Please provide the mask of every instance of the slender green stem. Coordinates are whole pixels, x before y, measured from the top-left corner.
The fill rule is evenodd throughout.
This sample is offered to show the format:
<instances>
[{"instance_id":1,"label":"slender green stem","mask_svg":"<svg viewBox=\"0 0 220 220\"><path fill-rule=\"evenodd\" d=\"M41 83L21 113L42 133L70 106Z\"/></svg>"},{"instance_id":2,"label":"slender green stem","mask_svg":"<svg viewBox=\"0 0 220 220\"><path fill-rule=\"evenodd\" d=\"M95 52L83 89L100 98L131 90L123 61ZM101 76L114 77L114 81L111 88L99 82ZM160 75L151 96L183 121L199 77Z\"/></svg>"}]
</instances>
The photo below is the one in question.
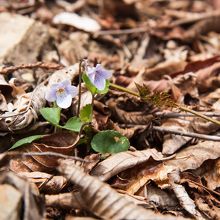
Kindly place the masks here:
<instances>
[{"instance_id":1,"label":"slender green stem","mask_svg":"<svg viewBox=\"0 0 220 220\"><path fill-rule=\"evenodd\" d=\"M139 93L134 92L128 89L121 86L117 85L113 83L110 83L110 87L111 87L120 91L125 92L129 94L133 95L137 97L139 97Z\"/></svg>"},{"instance_id":2,"label":"slender green stem","mask_svg":"<svg viewBox=\"0 0 220 220\"><path fill-rule=\"evenodd\" d=\"M196 111L190 109L186 107L175 103L176 106L180 109L187 112L191 113L200 117L206 120L214 123L220 126L220 121L217 120L207 116Z\"/></svg>"},{"instance_id":3,"label":"slender green stem","mask_svg":"<svg viewBox=\"0 0 220 220\"><path fill-rule=\"evenodd\" d=\"M202 118L206 120L211 122L220 126L220 121L217 120L210 117L204 115L196 111L190 109L184 106L180 105L176 103L174 103L175 106L183 111L188 112L192 114ZM110 83L110 87L111 87L120 91L122 91L129 94L133 95L137 97L140 97L139 93L134 92L128 89L112 83Z\"/></svg>"},{"instance_id":4,"label":"slender green stem","mask_svg":"<svg viewBox=\"0 0 220 220\"><path fill-rule=\"evenodd\" d=\"M82 61L83 63L82 59L79 64L79 91L78 102L77 117L79 117L80 110L81 100L81 92L82 88L81 90L82 78Z\"/></svg>"}]
</instances>

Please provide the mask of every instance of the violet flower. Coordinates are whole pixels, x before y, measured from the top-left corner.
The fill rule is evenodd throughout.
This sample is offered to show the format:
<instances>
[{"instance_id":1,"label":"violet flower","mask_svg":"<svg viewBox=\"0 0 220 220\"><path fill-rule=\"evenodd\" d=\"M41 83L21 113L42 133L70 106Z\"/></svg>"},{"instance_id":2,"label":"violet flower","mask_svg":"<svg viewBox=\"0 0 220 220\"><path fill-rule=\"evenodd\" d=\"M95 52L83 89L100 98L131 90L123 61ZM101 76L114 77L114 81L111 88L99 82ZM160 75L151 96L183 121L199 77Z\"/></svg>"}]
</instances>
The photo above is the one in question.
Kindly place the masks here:
<instances>
[{"instance_id":1,"label":"violet flower","mask_svg":"<svg viewBox=\"0 0 220 220\"><path fill-rule=\"evenodd\" d=\"M97 64L96 67L87 67L87 69L86 71L89 78L93 85L99 90L104 90L106 85L106 80L110 78L113 75L110 72L103 68L101 64Z\"/></svg>"},{"instance_id":2,"label":"violet flower","mask_svg":"<svg viewBox=\"0 0 220 220\"><path fill-rule=\"evenodd\" d=\"M56 101L57 105L61 108L65 109L69 107L71 107L70 106L72 102L72 98L76 96L78 93L78 89L74 86L72 86L70 81L69 80L65 80L65 81L60 82L52 85L50 89L47 93L45 97L47 101L52 102Z\"/></svg>"}]
</instances>

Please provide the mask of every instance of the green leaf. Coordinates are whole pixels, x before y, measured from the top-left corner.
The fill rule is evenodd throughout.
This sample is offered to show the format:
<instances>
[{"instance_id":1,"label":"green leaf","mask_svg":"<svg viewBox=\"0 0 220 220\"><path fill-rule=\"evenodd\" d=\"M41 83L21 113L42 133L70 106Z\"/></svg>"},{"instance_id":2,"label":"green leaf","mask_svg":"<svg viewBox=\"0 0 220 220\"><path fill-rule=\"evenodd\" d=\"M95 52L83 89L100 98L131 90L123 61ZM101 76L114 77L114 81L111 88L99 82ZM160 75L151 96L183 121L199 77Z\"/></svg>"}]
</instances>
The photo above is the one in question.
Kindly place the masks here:
<instances>
[{"instance_id":1,"label":"green leaf","mask_svg":"<svg viewBox=\"0 0 220 220\"><path fill-rule=\"evenodd\" d=\"M10 150L13 149L14 149L21 146L25 144L31 143L35 140L39 139L45 136L46 135L35 135L27 137L26 137L16 142L10 149Z\"/></svg>"},{"instance_id":2,"label":"green leaf","mask_svg":"<svg viewBox=\"0 0 220 220\"><path fill-rule=\"evenodd\" d=\"M113 130L105 130L107 131L102 131L95 135L92 140L91 143L92 149L96 151L96 152L105 153L116 153L124 151L127 151L130 145L129 140L118 132Z\"/></svg>"},{"instance_id":3,"label":"green leaf","mask_svg":"<svg viewBox=\"0 0 220 220\"><path fill-rule=\"evenodd\" d=\"M81 120L77 117L76 116L71 118L70 118L64 126L58 126L60 127L71 131L78 132L79 132L83 124Z\"/></svg>"},{"instance_id":4,"label":"green leaf","mask_svg":"<svg viewBox=\"0 0 220 220\"><path fill-rule=\"evenodd\" d=\"M92 94L96 94L97 90L97 89L92 83L86 73L83 73L82 78L87 88Z\"/></svg>"},{"instance_id":5,"label":"green leaf","mask_svg":"<svg viewBox=\"0 0 220 220\"><path fill-rule=\"evenodd\" d=\"M60 120L60 115L61 109L57 107L53 108L41 108L40 111L41 114L44 118L46 120L52 124L54 125L58 125Z\"/></svg>"},{"instance_id":6,"label":"green leaf","mask_svg":"<svg viewBox=\"0 0 220 220\"><path fill-rule=\"evenodd\" d=\"M92 117L93 109L91 104L88 104L86 105L81 109L79 117L80 117L81 121L86 122L90 122L92 121Z\"/></svg>"}]
</instances>

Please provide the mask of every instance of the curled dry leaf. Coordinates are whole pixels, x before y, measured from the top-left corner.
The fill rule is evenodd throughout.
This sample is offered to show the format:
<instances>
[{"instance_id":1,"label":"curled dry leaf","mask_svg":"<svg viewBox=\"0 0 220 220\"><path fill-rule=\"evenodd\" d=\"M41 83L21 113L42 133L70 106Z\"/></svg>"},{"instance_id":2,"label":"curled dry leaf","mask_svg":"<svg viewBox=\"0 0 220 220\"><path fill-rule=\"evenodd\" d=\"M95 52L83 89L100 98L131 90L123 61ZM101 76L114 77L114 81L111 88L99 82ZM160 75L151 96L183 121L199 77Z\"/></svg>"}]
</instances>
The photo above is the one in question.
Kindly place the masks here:
<instances>
[{"instance_id":1,"label":"curled dry leaf","mask_svg":"<svg viewBox=\"0 0 220 220\"><path fill-rule=\"evenodd\" d=\"M170 185L179 201L182 207L197 219L204 219L201 215L196 209L195 203L194 202L189 196L184 187L185 186L183 186L179 184L180 178L179 173L177 170L173 170L172 172L168 174L169 181Z\"/></svg>"},{"instance_id":2,"label":"curled dry leaf","mask_svg":"<svg viewBox=\"0 0 220 220\"><path fill-rule=\"evenodd\" d=\"M220 78L218 72L220 68L220 62L217 62L212 65L207 67L200 70L196 73L197 77L197 85L200 92L206 92L210 90L213 90L219 88L220 84Z\"/></svg>"},{"instance_id":3,"label":"curled dry leaf","mask_svg":"<svg viewBox=\"0 0 220 220\"><path fill-rule=\"evenodd\" d=\"M167 80L162 80L162 77L166 75L172 76L172 74L178 72L183 71L186 65L186 62L184 61L173 62L169 61L165 61L165 62L159 64L154 67L141 72L134 78L132 82L129 86L130 89L134 89L136 88L135 83L141 84L146 83L150 80L152 80L152 83L159 80L158 84L157 85L158 88L162 89L166 88L168 84ZM155 84L154 87L156 87Z\"/></svg>"},{"instance_id":4,"label":"curled dry leaf","mask_svg":"<svg viewBox=\"0 0 220 220\"><path fill-rule=\"evenodd\" d=\"M153 202L154 206L163 208L167 209L171 209L171 210L178 205L178 202L175 196L176 195L171 194L171 192L169 191L165 191L151 184L148 184L146 187L146 197L148 202L152 204Z\"/></svg>"},{"instance_id":5,"label":"curled dry leaf","mask_svg":"<svg viewBox=\"0 0 220 220\"><path fill-rule=\"evenodd\" d=\"M195 169L201 166L203 162L210 159L213 160L219 157L220 157L220 151L219 144L218 142L208 141L204 141L194 145L190 146L179 152L174 159L171 159L160 164L149 169L144 169L139 171L139 174L127 188L127 192L131 194L134 194L143 186L150 180L152 180L156 182L161 183L161 182L166 183L168 179L167 175L171 172L176 169L179 169L181 172L190 169Z\"/></svg>"},{"instance_id":6,"label":"curled dry leaf","mask_svg":"<svg viewBox=\"0 0 220 220\"><path fill-rule=\"evenodd\" d=\"M63 208L68 209L85 209L86 207L86 203L84 202L84 198L82 194L79 192L70 192L66 193L62 193L54 195L45 195L45 200L46 206L51 207ZM137 205L147 205L145 199L142 197L135 196L131 196L127 194L119 193L124 197L126 197L126 199L131 201L135 203Z\"/></svg>"},{"instance_id":7,"label":"curled dry leaf","mask_svg":"<svg viewBox=\"0 0 220 220\"><path fill-rule=\"evenodd\" d=\"M39 172L21 172L17 174L19 175L19 176L27 178L29 181L29 182L36 184L40 191L43 192L50 194L51 193L56 193L60 191L66 186L67 180L62 176L54 176L47 173Z\"/></svg>"},{"instance_id":8,"label":"curled dry leaf","mask_svg":"<svg viewBox=\"0 0 220 220\"><path fill-rule=\"evenodd\" d=\"M10 96L13 90L13 87L9 84L8 84L4 78L4 76L2 75L0 75L0 89L2 94L6 96Z\"/></svg>"},{"instance_id":9,"label":"curled dry leaf","mask_svg":"<svg viewBox=\"0 0 220 220\"><path fill-rule=\"evenodd\" d=\"M124 136L128 138L128 139L132 138L136 130L140 128L138 126L130 128L122 128L118 125L115 123L114 123L110 120L108 124L108 128L111 129L115 130L120 133Z\"/></svg>"},{"instance_id":10,"label":"curled dry leaf","mask_svg":"<svg viewBox=\"0 0 220 220\"><path fill-rule=\"evenodd\" d=\"M20 149L22 150L18 151L21 152L53 152L60 153L66 155L73 155L75 146L79 139L79 137L77 134L68 132L61 132L63 133L58 133L46 136L37 141L39 142L38 143L34 143L28 144ZM42 172L50 172L54 171L54 170L57 165L57 157L49 156L44 156L46 155L42 156L32 156L23 158L19 158L10 160L10 169L16 173L23 172L37 171Z\"/></svg>"},{"instance_id":11,"label":"curled dry leaf","mask_svg":"<svg viewBox=\"0 0 220 220\"><path fill-rule=\"evenodd\" d=\"M84 209L85 207L84 200L81 196L80 192L67 192L69 193L64 193L53 195L45 195L45 203L47 207L58 207L68 209Z\"/></svg>"},{"instance_id":12,"label":"curled dry leaf","mask_svg":"<svg viewBox=\"0 0 220 220\"><path fill-rule=\"evenodd\" d=\"M209 172L204 173L204 178L206 179L208 188L212 189L210 190L215 190L215 189L220 187L220 159L218 159L214 162L214 166L210 168L213 168L207 171Z\"/></svg>"},{"instance_id":13,"label":"curled dry leaf","mask_svg":"<svg viewBox=\"0 0 220 220\"><path fill-rule=\"evenodd\" d=\"M68 160L60 160L60 164L58 168L59 172L80 188L80 192L82 196L87 195L83 197L86 205L86 209L98 216L105 219L145 219L146 217L149 219L159 220L166 219L166 216L162 216L153 212L154 211L144 209L144 208L137 206L132 202L128 200L119 194L113 189L109 185L102 182L97 178L85 174L81 168L75 165L72 161ZM171 216L167 216L168 219L177 219Z\"/></svg>"},{"instance_id":14,"label":"curled dry leaf","mask_svg":"<svg viewBox=\"0 0 220 220\"><path fill-rule=\"evenodd\" d=\"M106 159L98 164L91 172L91 174L96 176L103 181L105 181L119 173L125 170L133 167L143 163L149 160L150 157L157 161L165 160L169 159L169 157L165 157L159 152L155 149L146 149L148 150L129 152L130 151L124 152L122 152L111 156Z\"/></svg>"},{"instance_id":15,"label":"curled dry leaf","mask_svg":"<svg viewBox=\"0 0 220 220\"><path fill-rule=\"evenodd\" d=\"M21 193L16 189L10 185L6 184L2 184L1 186L0 184L0 219L4 220L8 219L12 220L16 220L19 219L20 215L21 215L22 197Z\"/></svg>"},{"instance_id":16,"label":"curled dry leaf","mask_svg":"<svg viewBox=\"0 0 220 220\"><path fill-rule=\"evenodd\" d=\"M219 209L218 207L212 206L210 208L210 204L209 204L202 198L201 198L197 195L196 194L195 203L196 205L200 211L201 212L205 215L207 219L218 219L220 218Z\"/></svg>"},{"instance_id":17,"label":"curled dry leaf","mask_svg":"<svg viewBox=\"0 0 220 220\"><path fill-rule=\"evenodd\" d=\"M192 139L192 138L184 136L172 134L165 134L164 137L163 148L162 153L165 154L172 154L174 153L184 145ZM190 126L190 121L189 121L185 119L168 119L162 124L162 128L168 128L175 129L175 130L188 132L191 131Z\"/></svg>"},{"instance_id":18,"label":"curled dry leaf","mask_svg":"<svg viewBox=\"0 0 220 220\"><path fill-rule=\"evenodd\" d=\"M16 212L9 213L12 215L9 217L13 217L18 212L20 216L22 215L24 220L30 220L28 219L38 220L43 218L43 211L42 202L39 196L39 191L38 193L36 186L34 189L34 185L30 185L29 182L13 173L7 171L7 173L1 173L0 183L3 187L4 185L2 184L6 184L10 185L20 193L22 197L22 204L23 202L22 208L20 204L17 208L20 210L13 210ZM4 212L1 212L0 216L6 211L7 213L7 209L9 209L11 204L7 204L10 206L6 208L5 206L6 210L1 210ZM4 208L3 207L4 202L2 205L1 203L1 208ZM9 194L12 193L10 190ZM2 201L5 202L5 201L6 200ZM5 218L0 218L3 219Z\"/></svg>"}]
</instances>

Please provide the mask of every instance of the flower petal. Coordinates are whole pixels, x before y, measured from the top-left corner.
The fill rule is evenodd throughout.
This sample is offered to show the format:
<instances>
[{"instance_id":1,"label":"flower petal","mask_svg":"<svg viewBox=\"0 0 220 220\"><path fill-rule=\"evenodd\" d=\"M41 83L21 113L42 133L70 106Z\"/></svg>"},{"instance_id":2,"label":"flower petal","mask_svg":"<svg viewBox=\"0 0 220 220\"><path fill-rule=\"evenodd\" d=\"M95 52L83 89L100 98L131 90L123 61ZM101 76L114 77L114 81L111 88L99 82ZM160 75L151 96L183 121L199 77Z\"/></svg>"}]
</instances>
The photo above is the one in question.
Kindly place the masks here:
<instances>
[{"instance_id":1,"label":"flower petal","mask_svg":"<svg viewBox=\"0 0 220 220\"><path fill-rule=\"evenodd\" d=\"M78 88L74 86L69 85L66 87L66 91L68 95L69 94L73 97L77 96L78 94Z\"/></svg>"},{"instance_id":2,"label":"flower petal","mask_svg":"<svg viewBox=\"0 0 220 220\"><path fill-rule=\"evenodd\" d=\"M45 99L49 102L54 102L56 99L56 89L52 88L48 91L47 92L45 96Z\"/></svg>"},{"instance_id":3,"label":"flower petal","mask_svg":"<svg viewBox=\"0 0 220 220\"><path fill-rule=\"evenodd\" d=\"M103 77L98 77L100 76L96 75L94 83L95 87L99 90L104 90L105 89L106 81Z\"/></svg>"},{"instance_id":4,"label":"flower petal","mask_svg":"<svg viewBox=\"0 0 220 220\"><path fill-rule=\"evenodd\" d=\"M91 82L94 83L95 78L96 74L96 68L94 67L90 68L92 67L88 67L88 69L87 74Z\"/></svg>"},{"instance_id":5,"label":"flower petal","mask_svg":"<svg viewBox=\"0 0 220 220\"><path fill-rule=\"evenodd\" d=\"M112 73L103 68L101 64L97 64L96 66L96 70L97 74L98 74L102 77L106 79L108 79L112 77Z\"/></svg>"},{"instance_id":6,"label":"flower petal","mask_svg":"<svg viewBox=\"0 0 220 220\"><path fill-rule=\"evenodd\" d=\"M71 81L67 79L68 80L65 80L59 83L59 87L65 88L66 87L70 85L71 85Z\"/></svg>"},{"instance_id":7,"label":"flower petal","mask_svg":"<svg viewBox=\"0 0 220 220\"><path fill-rule=\"evenodd\" d=\"M72 102L72 96L69 94L66 94L62 95L58 95L56 101L57 105L61 108L65 109L69 107L70 107L70 106Z\"/></svg>"}]
</instances>

